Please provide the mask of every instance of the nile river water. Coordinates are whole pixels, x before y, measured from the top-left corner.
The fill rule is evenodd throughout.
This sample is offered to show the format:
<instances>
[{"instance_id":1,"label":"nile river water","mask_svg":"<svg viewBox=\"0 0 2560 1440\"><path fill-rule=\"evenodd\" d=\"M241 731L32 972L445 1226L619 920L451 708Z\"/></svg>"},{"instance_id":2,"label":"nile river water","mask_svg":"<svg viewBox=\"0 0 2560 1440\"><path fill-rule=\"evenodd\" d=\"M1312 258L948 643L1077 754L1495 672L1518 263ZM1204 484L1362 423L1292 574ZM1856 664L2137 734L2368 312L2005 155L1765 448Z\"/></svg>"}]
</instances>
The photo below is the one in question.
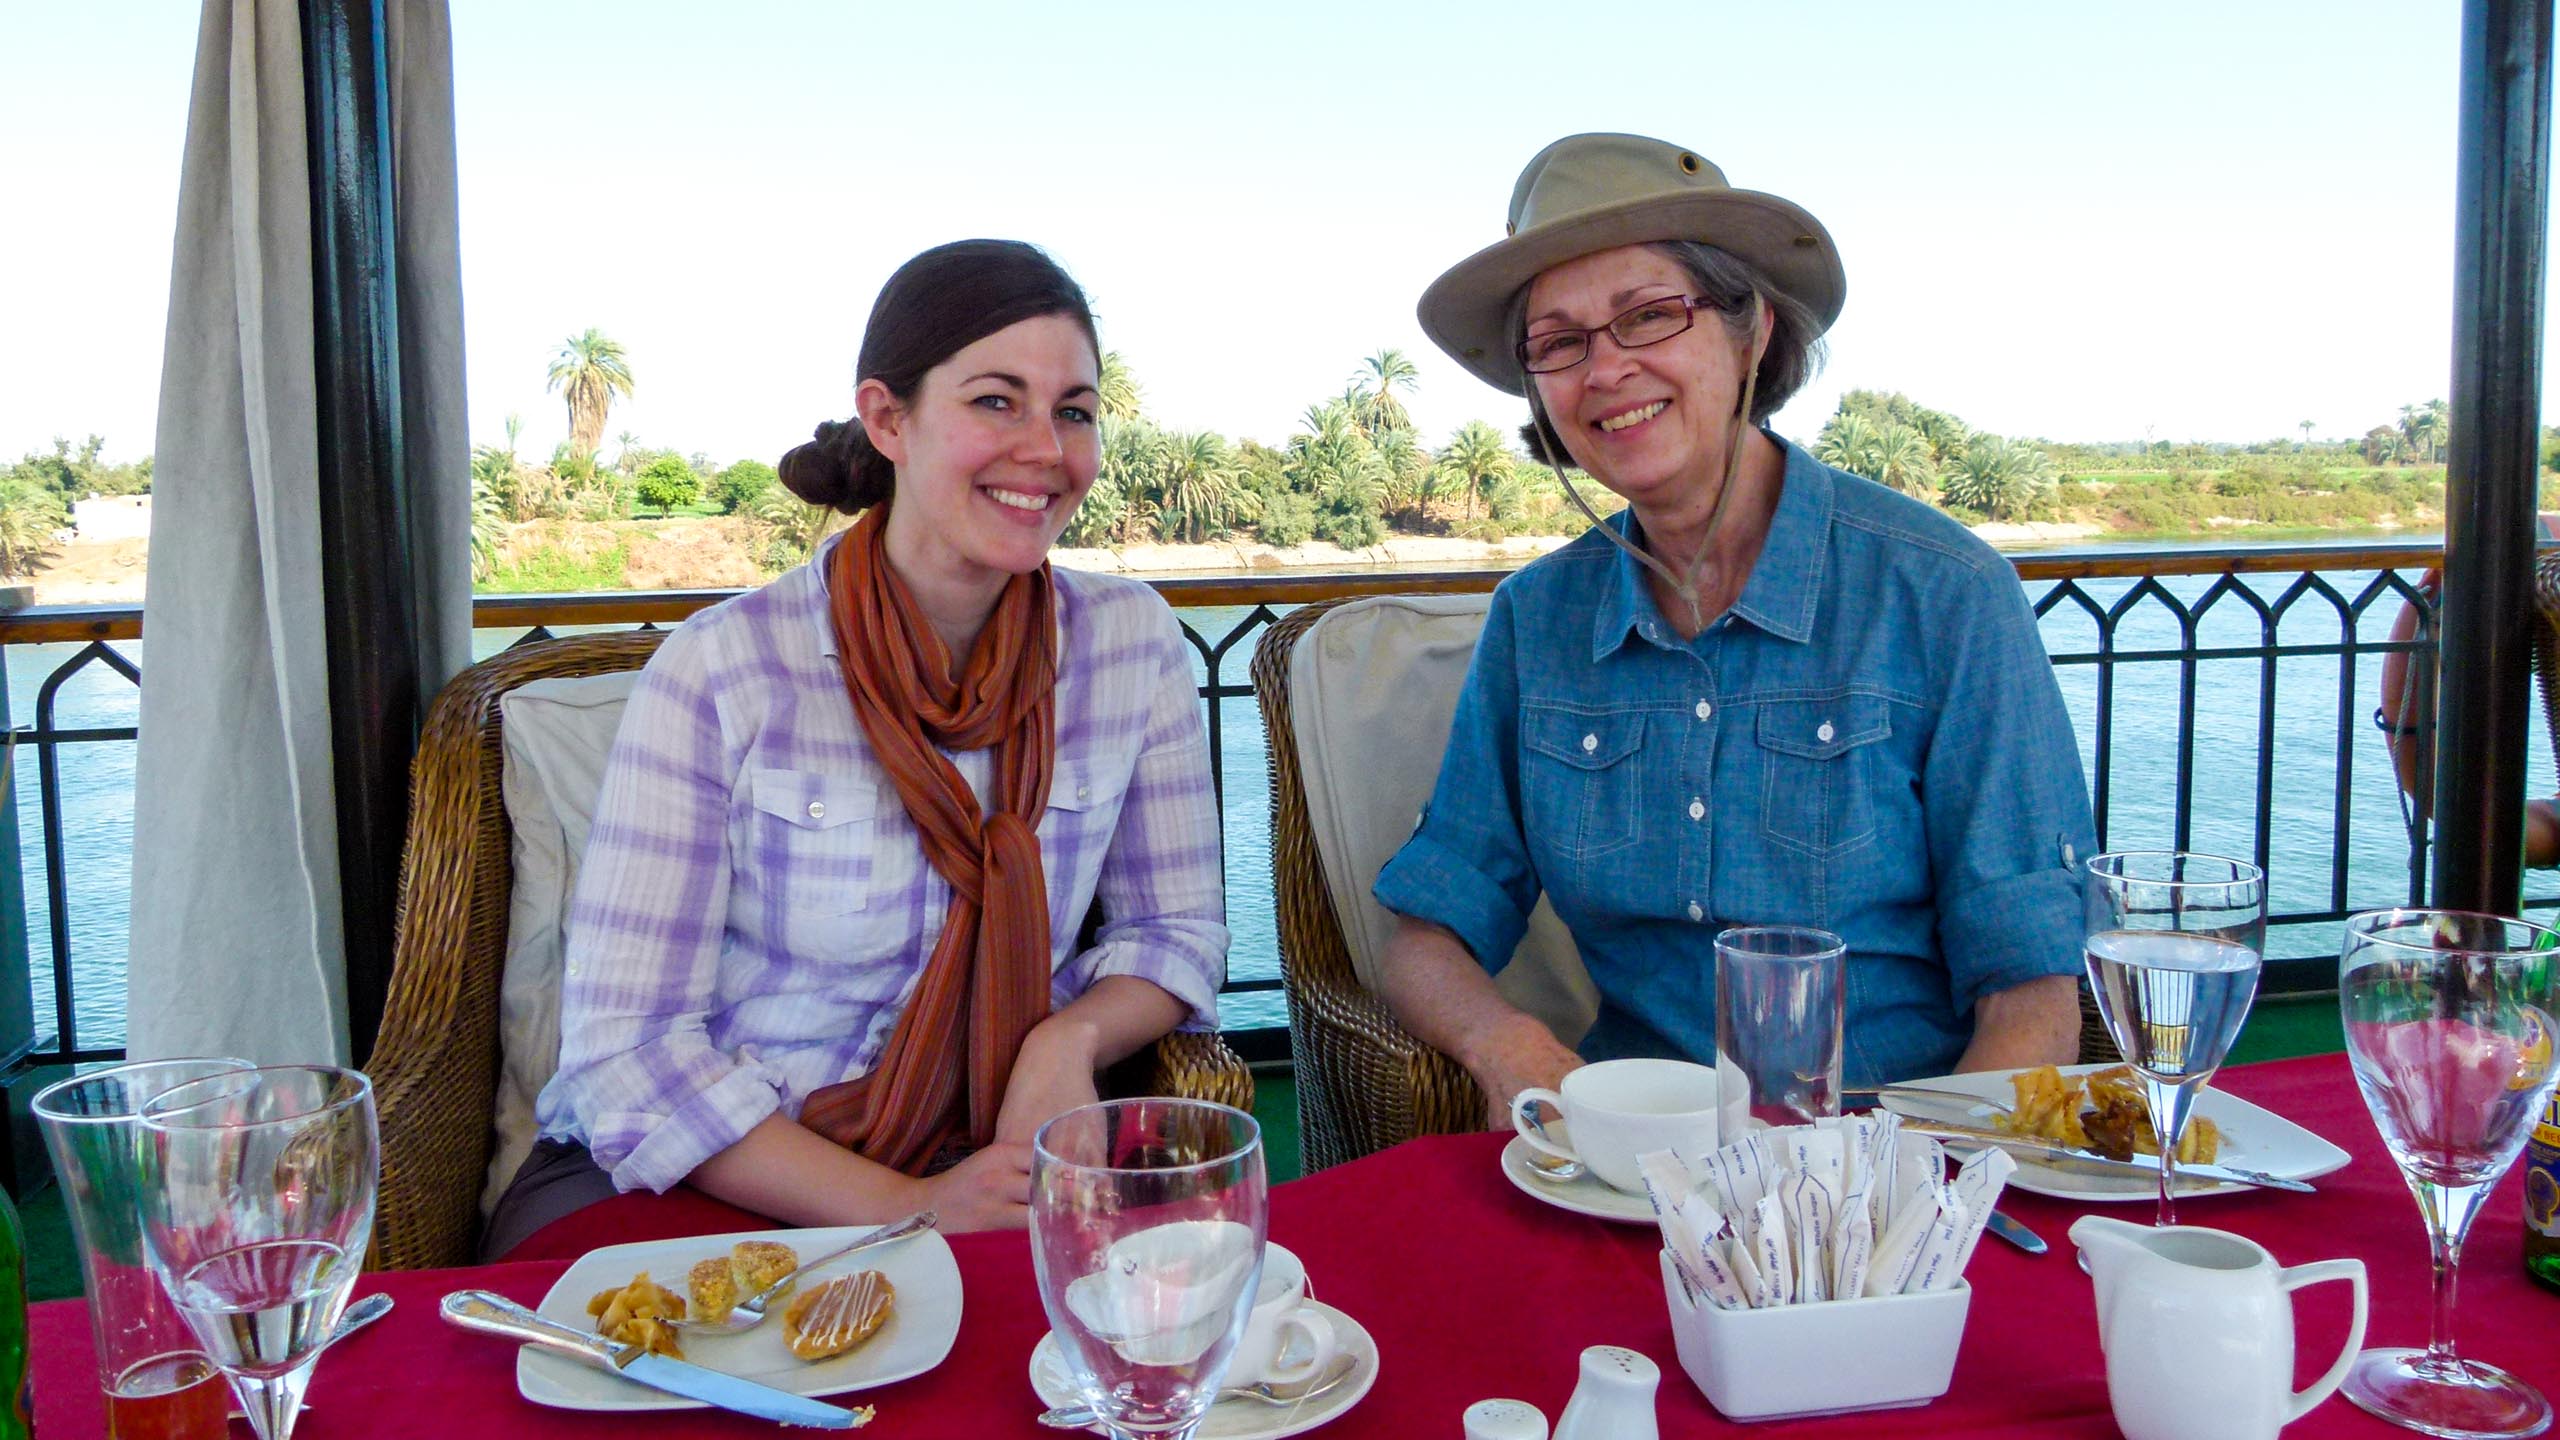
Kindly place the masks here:
<instances>
[{"instance_id":1,"label":"nile river water","mask_svg":"<svg viewBox=\"0 0 2560 1440\"><path fill-rule=\"evenodd\" d=\"M2347 833L2346 906L2365 909L2407 900L2409 847L2379 734L2371 724L2379 657L2364 656L2354 682L2355 704L2343 737L2353 763L2348 813L2338 814L2333 791L2340 743L2338 658L2294 657L2278 662L2272 755L2271 911L2328 910L2337 873L2330 862L2336 828ZM111 742L63 746L61 764L65 866L78 1041L86 1047L122 1043L134 745ZM2199 664L2191 848L2245 856L2254 848L2261 664L2252 658ZM1254 700L1223 701L1224 816L1235 979L1278 975L1270 870L1267 746ZM2174 837L2177 666L2128 663L2117 670L2106 843L2112 848L2168 846ZM22 745L17 759L17 795L40 1037L52 1034L52 954L34 749ZM61 687L55 726L132 726L139 692L105 666L89 664ZM79 646L11 646L6 649L11 722L33 724L40 686ZM2181 639L2178 620L2148 599L2125 615L2115 640L2118 652L2174 649ZM2084 772L2094 776L2096 667L2066 665L2058 670L2082 743ZM2260 620L2245 604L2225 598L2198 625L2202 647L2258 645ZM2288 614L2277 636L2283 644L2336 644L2344 637L2334 608L2309 596ZM2044 622L2051 653L2094 651L2096 626L2068 603ZM1223 1017L1231 1029L1285 1023L1279 995L1232 996ZM2303 926L2270 939L2269 958L2334 954L2332 927ZM2554 792L2553 759L2537 706L2530 757L2532 794ZM1251 612L1201 608L1182 614L1213 646ZM2388 597L2371 606L2358 627L2364 642L2385 640L2398 606ZM1251 638L1227 652L1222 679L1249 684ZM2351 601L2372 577L2369 573L2330 573L2326 579ZM2108 581L2083 585L2101 606L2112 605L2134 582ZM2170 592L2191 604L2212 582L2204 577L2164 581ZM2560 876L2529 875L2528 896L2560 896ZM2259 594L2272 604L2292 578L2256 576ZM476 638L484 656L516 638L511 632L484 631ZM145 647L129 642L117 648L141 664Z\"/></svg>"}]
</instances>

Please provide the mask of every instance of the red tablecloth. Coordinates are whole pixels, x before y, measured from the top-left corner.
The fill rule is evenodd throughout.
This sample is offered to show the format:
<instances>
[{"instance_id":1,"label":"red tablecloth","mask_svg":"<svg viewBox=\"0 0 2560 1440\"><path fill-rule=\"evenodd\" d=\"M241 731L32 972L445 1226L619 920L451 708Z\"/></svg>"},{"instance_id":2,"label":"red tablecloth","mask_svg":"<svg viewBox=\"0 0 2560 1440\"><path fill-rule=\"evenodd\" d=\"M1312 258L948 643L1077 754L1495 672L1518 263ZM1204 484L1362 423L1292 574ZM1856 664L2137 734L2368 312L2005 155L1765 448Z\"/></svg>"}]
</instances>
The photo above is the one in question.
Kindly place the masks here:
<instances>
[{"instance_id":1,"label":"red tablecloth","mask_svg":"<svg viewBox=\"0 0 2560 1440\"><path fill-rule=\"evenodd\" d=\"M1558 1416L1572 1389L1581 1348L1616 1343L1650 1354L1666 1372L1658 1409L1666 1437L1732 1432L1677 1366L1651 1230L1571 1216L1518 1193L1498 1174L1499 1135L1427 1138L1274 1190L1270 1233L1303 1256L1323 1298L1358 1318L1378 1340L1382 1369L1374 1391L1321 1433L1344 1438L1454 1436L1463 1407L1486 1396L1514 1396ZM690 1437L772 1435L770 1425L708 1412L613 1417L540 1409L516 1395L510 1347L443 1327L434 1316L439 1295L477 1285L535 1304L566 1265L552 1258L476 1270L369 1275L363 1287L397 1296L397 1311L320 1366L302 1440L398 1436ZM2081 1206L2014 1192L2004 1206L2054 1244L2040 1260L1986 1239L1970 1268L1976 1294L1951 1392L1925 1409L1748 1427L1754 1435L1905 1433L2014 1437L2112 1437L2089 1283L2074 1267L2064 1233ZM2363 1111L2342 1056L2236 1068L2216 1083L2339 1142L2355 1159L2309 1197L2257 1192L2190 1202L2181 1218L2247 1234L2288 1264L2339 1256L2362 1257L2372 1270L2370 1344L2424 1344L2428 1271L2416 1208ZM954 1236L967 1302L954 1353L934 1372L851 1398L879 1407L868 1436L1040 1436L1025 1360L1045 1328L1024 1236ZM2560 1396L2559 1298L2532 1287L2520 1270L2520 1185L2510 1176L2479 1218L2464 1267L2459 1331L2463 1347ZM52 1440L103 1434L86 1318L79 1301L36 1306L32 1321L40 1433ZM2318 1286L2299 1294L2298 1384L2318 1374L2344 1339L2346 1286ZM2335 1399L2286 1432L2294 1437L2402 1435ZM620 1232L578 1238L601 1244L695 1213L707 1223L672 1234L735 1228L717 1206L619 1217Z\"/></svg>"}]
</instances>

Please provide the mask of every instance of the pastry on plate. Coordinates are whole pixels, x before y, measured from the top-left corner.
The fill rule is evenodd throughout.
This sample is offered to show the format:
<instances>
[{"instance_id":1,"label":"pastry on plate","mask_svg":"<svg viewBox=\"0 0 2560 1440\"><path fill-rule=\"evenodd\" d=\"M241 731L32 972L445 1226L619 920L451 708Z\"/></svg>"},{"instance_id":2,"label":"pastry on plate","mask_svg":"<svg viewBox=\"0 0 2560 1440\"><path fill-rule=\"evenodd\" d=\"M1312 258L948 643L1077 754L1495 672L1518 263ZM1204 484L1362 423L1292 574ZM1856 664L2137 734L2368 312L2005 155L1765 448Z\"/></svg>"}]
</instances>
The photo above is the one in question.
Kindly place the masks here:
<instances>
[{"instance_id":1,"label":"pastry on plate","mask_svg":"<svg viewBox=\"0 0 2560 1440\"><path fill-rule=\"evenodd\" d=\"M865 1270L805 1291L784 1312L785 1343L793 1355L805 1361L820 1361L851 1351L870 1339L885 1323L894 1308L894 1289L886 1277L876 1270Z\"/></svg>"},{"instance_id":2,"label":"pastry on plate","mask_svg":"<svg viewBox=\"0 0 2560 1440\"><path fill-rule=\"evenodd\" d=\"M686 1301L664 1287L654 1284L645 1271L625 1287L600 1292L589 1300L586 1311L597 1319L598 1335L621 1345L639 1345L652 1352L682 1358L676 1327L671 1322L686 1318Z\"/></svg>"},{"instance_id":3,"label":"pastry on plate","mask_svg":"<svg viewBox=\"0 0 2560 1440\"><path fill-rule=\"evenodd\" d=\"M737 1243L727 1257L714 1257L695 1263L687 1274L695 1319L715 1324L725 1320L736 1303L759 1292L799 1268L796 1252L789 1246L774 1241L745 1241Z\"/></svg>"}]
</instances>

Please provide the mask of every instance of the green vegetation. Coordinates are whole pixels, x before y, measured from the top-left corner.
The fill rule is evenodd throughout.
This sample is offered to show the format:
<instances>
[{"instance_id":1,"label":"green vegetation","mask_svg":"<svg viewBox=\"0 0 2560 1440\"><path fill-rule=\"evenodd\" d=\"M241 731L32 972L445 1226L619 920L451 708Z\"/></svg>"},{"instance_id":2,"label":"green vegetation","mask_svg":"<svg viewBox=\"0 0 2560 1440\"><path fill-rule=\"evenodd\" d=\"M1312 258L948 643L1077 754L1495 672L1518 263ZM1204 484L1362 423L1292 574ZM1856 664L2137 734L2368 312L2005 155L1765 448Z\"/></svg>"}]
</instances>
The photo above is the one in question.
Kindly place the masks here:
<instances>
[{"instance_id":1,"label":"green vegetation","mask_svg":"<svg viewBox=\"0 0 2560 1440\"><path fill-rule=\"evenodd\" d=\"M635 382L622 346L591 327L580 335L568 338L550 364L548 390L563 392L571 432L570 447L578 455L593 456L601 440L606 417L615 396L634 394Z\"/></svg>"},{"instance_id":2,"label":"green vegetation","mask_svg":"<svg viewBox=\"0 0 2560 1440\"><path fill-rule=\"evenodd\" d=\"M662 516L672 513L676 507L694 505L700 494L700 476L684 458L667 452L651 460L636 476L634 490L638 502L658 508Z\"/></svg>"},{"instance_id":3,"label":"green vegetation","mask_svg":"<svg viewBox=\"0 0 2560 1440\"><path fill-rule=\"evenodd\" d=\"M482 593L553 593L624 589L628 558L627 547L619 543L599 554L583 556L559 546L540 546L503 564L493 565L474 587Z\"/></svg>"}]
</instances>

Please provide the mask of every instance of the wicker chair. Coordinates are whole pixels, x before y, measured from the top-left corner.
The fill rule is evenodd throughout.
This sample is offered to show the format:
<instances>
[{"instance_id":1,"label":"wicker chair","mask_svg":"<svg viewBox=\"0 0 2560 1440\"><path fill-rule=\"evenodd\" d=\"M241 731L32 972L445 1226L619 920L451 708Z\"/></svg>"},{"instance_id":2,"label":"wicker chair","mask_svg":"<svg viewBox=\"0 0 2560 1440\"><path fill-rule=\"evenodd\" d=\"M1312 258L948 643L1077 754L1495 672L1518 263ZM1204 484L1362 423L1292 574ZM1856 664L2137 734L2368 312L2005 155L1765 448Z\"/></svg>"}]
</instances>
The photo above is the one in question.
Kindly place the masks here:
<instances>
[{"instance_id":1,"label":"wicker chair","mask_svg":"<svg viewBox=\"0 0 2560 1440\"><path fill-rule=\"evenodd\" d=\"M499 1003L512 882L510 830L501 795L500 696L530 681L639 668L656 648L663 631L585 635L521 646L464 670L432 702L412 771L412 817L403 865L395 965L384 1018L367 1066L376 1088L382 1159L377 1222L369 1264L382 1270L464 1265L474 1260L480 1189L495 1146L492 1125L500 1064ZM1187 1095L1250 1109L1253 1085L1243 1062L1214 1035L1175 1034L1112 1073L1106 1082L1125 1091Z\"/></svg>"},{"instance_id":2,"label":"wicker chair","mask_svg":"<svg viewBox=\"0 0 2560 1440\"><path fill-rule=\"evenodd\" d=\"M1460 1065L1401 1028L1381 999L1360 982L1322 871L1298 755L1289 681L1291 657L1298 640L1339 601L1305 605L1268 627L1257 649L1251 673L1268 734L1273 865L1279 948L1293 1032L1303 1152L1308 1171L1354 1159L1423 1134L1481 1129L1486 1106L1481 1090ZM2118 1057L2084 979L2080 986L2080 1057L2085 1061L2112 1061Z\"/></svg>"},{"instance_id":3,"label":"wicker chair","mask_svg":"<svg viewBox=\"0 0 2560 1440\"><path fill-rule=\"evenodd\" d=\"M1271 837L1278 941L1292 1028L1303 1159L1308 1171L1342 1163L1421 1135L1481 1129L1487 1102L1464 1068L1404 1030L1357 976L1322 872L1299 764L1289 686L1290 657L1299 637L1340 601L1303 606L1271 625L1259 642L1251 670L1268 737L1272 818Z\"/></svg>"}]
</instances>

